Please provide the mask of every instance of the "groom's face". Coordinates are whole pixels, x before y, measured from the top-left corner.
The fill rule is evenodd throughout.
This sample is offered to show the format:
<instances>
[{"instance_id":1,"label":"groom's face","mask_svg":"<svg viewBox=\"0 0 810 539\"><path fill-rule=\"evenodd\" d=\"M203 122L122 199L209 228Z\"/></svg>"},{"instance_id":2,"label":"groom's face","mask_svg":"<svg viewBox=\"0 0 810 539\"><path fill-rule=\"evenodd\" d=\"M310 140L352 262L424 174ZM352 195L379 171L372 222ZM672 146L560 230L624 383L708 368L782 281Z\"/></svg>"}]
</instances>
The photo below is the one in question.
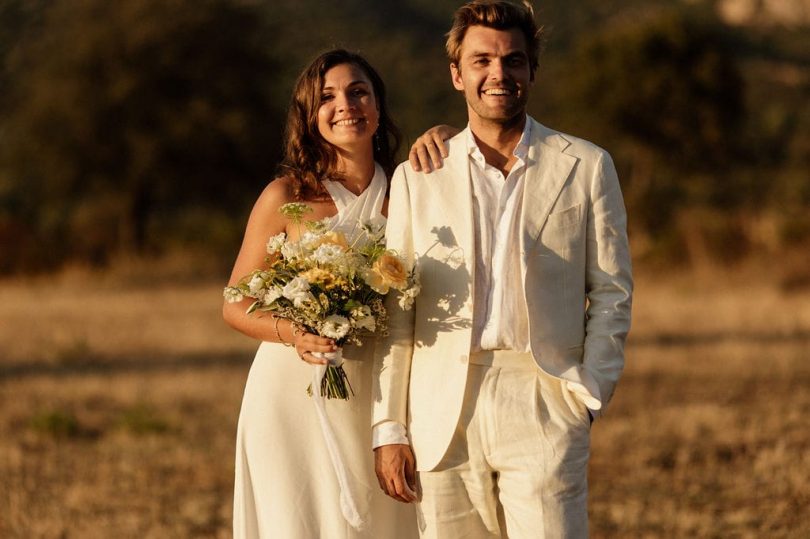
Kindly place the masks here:
<instances>
[{"instance_id":1,"label":"groom's face","mask_svg":"<svg viewBox=\"0 0 810 539\"><path fill-rule=\"evenodd\" d=\"M466 100L471 121L477 119L497 123L506 123L524 114L528 98L528 92L533 83L533 75L530 66L525 37L519 29L500 30L482 26L472 26L467 30L462 42L458 64L451 64L451 76L456 89L463 92Z\"/></svg>"}]
</instances>

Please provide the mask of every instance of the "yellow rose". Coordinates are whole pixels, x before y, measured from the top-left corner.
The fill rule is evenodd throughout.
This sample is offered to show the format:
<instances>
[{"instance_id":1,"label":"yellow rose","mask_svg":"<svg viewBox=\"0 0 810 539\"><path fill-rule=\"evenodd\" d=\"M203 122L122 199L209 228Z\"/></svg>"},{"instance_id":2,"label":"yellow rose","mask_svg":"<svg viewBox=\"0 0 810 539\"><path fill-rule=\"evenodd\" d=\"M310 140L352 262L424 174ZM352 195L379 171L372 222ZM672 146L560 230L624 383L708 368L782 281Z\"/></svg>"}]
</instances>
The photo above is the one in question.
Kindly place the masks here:
<instances>
[{"instance_id":1,"label":"yellow rose","mask_svg":"<svg viewBox=\"0 0 810 539\"><path fill-rule=\"evenodd\" d=\"M390 254L384 254L375 261L372 267L373 272L377 274L384 286L401 290L407 286L407 273L402 263L399 258Z\"/></svg>"},{"instance_id":2,"label":"yellow rose","mask_svg":"<svg viewBox=\"0 0 810 539\"><path fill-rule=\"evenodd\" d=\"M348 242L345 236L342 232L336 231L328 231L320 236L318 244L315 248L318 246L325 244L332 244L340 246L344 249L348 249Z\"/></svg>"}]
</instances>

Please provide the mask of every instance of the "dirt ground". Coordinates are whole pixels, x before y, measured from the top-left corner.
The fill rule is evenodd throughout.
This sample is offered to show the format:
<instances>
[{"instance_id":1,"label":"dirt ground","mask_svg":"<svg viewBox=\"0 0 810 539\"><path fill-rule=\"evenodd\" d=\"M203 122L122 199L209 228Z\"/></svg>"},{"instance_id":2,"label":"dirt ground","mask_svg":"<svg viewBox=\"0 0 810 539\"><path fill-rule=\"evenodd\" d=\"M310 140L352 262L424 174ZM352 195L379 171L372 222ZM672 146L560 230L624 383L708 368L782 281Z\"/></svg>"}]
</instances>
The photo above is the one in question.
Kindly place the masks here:
<instances>
[{"instance_id":1,"label":"dirt ground","mask_svg":"<svg viewBox=\"0 0 810 539\"><path fill-rule=\"evenodd\" d=\"M42 280L0 283L0 538L230 537L234 438L242 389L256 344L226 327L220 317L220 291L217 283L150 288L84 280ZM593 424L590 472L591 537L810 537L810 291L781 292L768 286L720 280L698 286L691 279L662 279L653 275L639 276L625 373L605 416Z\"/></svg>"}]
</instances>

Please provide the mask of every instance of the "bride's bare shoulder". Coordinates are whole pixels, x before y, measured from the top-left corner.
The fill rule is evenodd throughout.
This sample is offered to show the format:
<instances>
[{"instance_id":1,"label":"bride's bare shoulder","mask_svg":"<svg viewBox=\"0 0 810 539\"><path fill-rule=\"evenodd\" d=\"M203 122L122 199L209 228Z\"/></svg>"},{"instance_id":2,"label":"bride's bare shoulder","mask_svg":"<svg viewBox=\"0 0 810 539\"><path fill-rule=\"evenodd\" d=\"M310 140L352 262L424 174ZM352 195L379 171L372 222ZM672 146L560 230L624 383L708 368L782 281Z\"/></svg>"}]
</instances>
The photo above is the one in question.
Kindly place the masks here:
<instances>
[{"instance_id":1,"label":"bride's bare shoulder","mask_svg":"<svg viewBox=\"0 0 810 539\"><path fill-rule=\"evenodd\" d=\"M276 209L287 203L296 201L292 180L286 176L279 176L270 181L260 195L256 203L256 206L263 209Z\"/></svg>"}]
</instances>

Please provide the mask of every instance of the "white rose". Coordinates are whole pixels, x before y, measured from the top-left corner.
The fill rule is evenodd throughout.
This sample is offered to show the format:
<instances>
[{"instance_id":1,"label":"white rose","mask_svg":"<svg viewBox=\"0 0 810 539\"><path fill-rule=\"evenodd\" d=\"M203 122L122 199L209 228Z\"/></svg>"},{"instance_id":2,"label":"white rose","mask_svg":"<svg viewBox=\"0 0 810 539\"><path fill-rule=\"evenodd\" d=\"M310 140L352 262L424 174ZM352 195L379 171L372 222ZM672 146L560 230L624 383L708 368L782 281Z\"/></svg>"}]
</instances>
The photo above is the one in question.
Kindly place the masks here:
<instances>
[{"instance_id":1,"label":"white rose","mask_svg":"<svg viewBox=\"0 0 810 539\"><path fill-rule=\"evenodd\" d=\"M251 296L257 298L261 297L263 295L261 293L265 286L265 282L258 273L252 277L248 284L248 286Z\"/></svg>"},{"instance_id":2,"label":"white rose","mask_svg":"<svg viewBox=\"0 0 810 539\"><path fill-rule=\"evenodd\" d=\"M298 258L300 254L300 252L296 244L287 242L282 245L280 250L283 257L288 260L292 260Z\"/></svg>"},{"instance_id":3,"label":"white rose","mask_svg":"<svg viewBox=\"0 0 810 539\"><path fill-rule=\"evenodd\" d=\"M269 288L265 294L262 301L266 305L270 305L274 302L279 298L282 297L282 291L279 287L275 286L276 287Z\"/></svg>"},{"instance_id":4,"label":"white rose","mask_svg":"<svg viewBox=\"0 0 810 539\"><path fill-rule=\"evenodd\" d=\"M331 243L321 244L314 252L313 255L314 260L321 264L327 264L336 262L343 256L344 250L341 246Z\"/></svg>"},{"instance_id":5,"label":"white rose","mask_svg":"<svg viewBox=\"0 0 810 539\"><path fill-rule=\"evenodd\" d=\"M295 307L298 308L302 307L305 303L316 300L310 292L310 285L308 281L301 277L296 277L286 284L282 290L282 295L286 298L292 301Z\"/></svg>"},{"instance_id":6,"label":"white rose","mask_svg":"<svg viewBox=\"0 0 810 539\"><path fill-rule=\"evenodd\" d=\"M281 250L285 243L286 237L285 231L271 237L267 243L266 248L268 254L272 255L277 253Z\"/></svg>"}]
</instances>

